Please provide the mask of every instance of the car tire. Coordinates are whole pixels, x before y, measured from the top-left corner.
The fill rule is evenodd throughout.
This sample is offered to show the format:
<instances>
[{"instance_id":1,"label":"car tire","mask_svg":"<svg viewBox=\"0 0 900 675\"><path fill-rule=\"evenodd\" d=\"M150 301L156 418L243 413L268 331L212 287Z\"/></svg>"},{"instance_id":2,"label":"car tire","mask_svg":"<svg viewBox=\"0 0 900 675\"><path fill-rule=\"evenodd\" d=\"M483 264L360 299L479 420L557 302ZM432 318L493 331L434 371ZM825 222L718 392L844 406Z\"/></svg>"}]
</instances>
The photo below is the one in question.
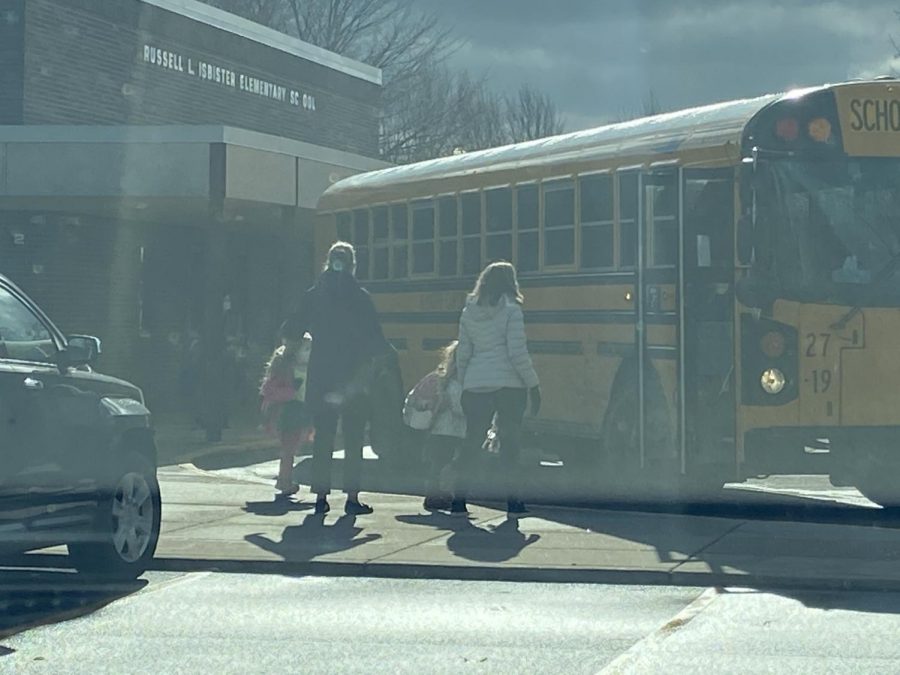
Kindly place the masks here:
<instances>
[{"instance_id":1,"label":"car tire","mask_svg":"<svg viewBox=\"0 0 900 675\"><path fill-rule=\"evenodd\" d=\"M135 579L146 571L154 555L159 538L161 519L161 500L159 486L154 465L145 457L135 452L129 452L123 458L120 467L112 476L111 489L100 499L92 538L88 541L68 543L69 561L79 573L124 579Z\"/></svg>"}]
</instances>

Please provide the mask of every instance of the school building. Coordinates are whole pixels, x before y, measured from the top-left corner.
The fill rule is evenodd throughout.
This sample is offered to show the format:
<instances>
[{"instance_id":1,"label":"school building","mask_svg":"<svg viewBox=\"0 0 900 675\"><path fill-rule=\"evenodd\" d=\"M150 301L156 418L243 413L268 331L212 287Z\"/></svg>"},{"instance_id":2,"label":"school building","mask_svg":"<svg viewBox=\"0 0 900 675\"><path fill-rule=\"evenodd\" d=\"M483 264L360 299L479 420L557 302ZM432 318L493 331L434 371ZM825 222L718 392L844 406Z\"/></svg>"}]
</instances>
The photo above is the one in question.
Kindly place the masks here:
<instances>
[{"instance_id":1,"label":"school building","mask_svg":"<svg viewBox=\"0 0 900 675\"><path fill-rule=\"evenodd\" d=\"M279 325L313 275L310 238L315 204L328 185L348 175L385 166L377 158L381 71L192 0L0 0L0 270L34 296L66 333L98 335L105 346L99 369L138 382L155 412L185 408L186 374L197 371L197 352L223 352L221 387L233 398L253 399L259 365L271 348Z\"/></svg>"}]
</instances>

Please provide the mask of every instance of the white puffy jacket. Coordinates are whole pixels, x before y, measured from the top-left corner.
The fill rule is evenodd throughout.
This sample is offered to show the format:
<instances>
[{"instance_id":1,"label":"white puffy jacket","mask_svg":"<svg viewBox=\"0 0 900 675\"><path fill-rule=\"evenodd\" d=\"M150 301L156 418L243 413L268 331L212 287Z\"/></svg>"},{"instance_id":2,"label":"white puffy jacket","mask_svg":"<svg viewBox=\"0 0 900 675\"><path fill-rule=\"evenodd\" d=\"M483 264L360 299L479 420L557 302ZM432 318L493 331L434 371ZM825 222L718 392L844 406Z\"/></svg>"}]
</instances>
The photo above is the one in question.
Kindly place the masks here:
<instances>
[{"instance_id":1,"label":"white puffy jacket","mask_svg":"<svg viewBox=\"0 0 900 675\"><path fill-rule=\"evenodd\" d=\"M510 297L503 296L496 306L478 305L474 297L470 296L461 315L457 356L458 375L464 390L490 390L502 388L532 388L540 383L528 351L522 307Z\"/></svg>"}]
</instances>

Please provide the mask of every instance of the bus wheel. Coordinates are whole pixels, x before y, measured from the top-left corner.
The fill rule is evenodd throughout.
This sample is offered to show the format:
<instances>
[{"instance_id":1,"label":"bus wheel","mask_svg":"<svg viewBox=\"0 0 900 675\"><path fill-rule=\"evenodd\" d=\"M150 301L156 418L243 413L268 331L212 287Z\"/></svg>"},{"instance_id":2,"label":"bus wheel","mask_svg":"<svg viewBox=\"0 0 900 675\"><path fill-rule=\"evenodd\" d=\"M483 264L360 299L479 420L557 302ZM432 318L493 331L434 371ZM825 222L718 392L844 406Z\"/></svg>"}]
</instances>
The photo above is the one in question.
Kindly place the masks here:
<instances>
[{"instance_id":1,"label":"bus wheel","mask_svg":"<svg viewBox=\"0 0 900 675\"><path fill-rule=\"evenodd\" d=\"M725 464L708 464L694 466L687 475L681 476L680 489L680 495L681 501L692 503L712 503L719 502L724 499L723 490L730 476L734 475L734 468Z\"/></svg>"},{"instance_id":2,"label":"bus wheel","mask_svg":"<svg viewBox=\"0 0 900 675\"><path fill-rule=\"evenodd\" d=\"M629 498L634 496L632 489L640 472L640 461L638 443L638 428L636 416L636 405L634 399L628 396L613 396L609 403L601 432L600 451L600 460L597 464L603 497L622 498Z\"/></svg>"}]
</instances>

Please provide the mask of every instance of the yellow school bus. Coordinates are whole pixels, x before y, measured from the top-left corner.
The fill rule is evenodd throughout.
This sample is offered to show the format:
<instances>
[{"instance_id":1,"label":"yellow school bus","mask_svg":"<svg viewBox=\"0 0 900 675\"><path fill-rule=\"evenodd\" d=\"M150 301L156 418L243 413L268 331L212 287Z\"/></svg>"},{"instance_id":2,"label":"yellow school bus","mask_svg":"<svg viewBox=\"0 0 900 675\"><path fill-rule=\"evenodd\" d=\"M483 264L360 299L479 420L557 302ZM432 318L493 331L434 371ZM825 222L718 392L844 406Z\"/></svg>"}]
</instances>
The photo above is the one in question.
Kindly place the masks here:
<instances>
[{"instance_id":1,"label":"yellow school bus","mask_svg":"<svg viewBox=\"0 0 900 675\"><path fill-rule=\"evenodd\" d=\"M710 495L724 483L762 474L827 472L835 484L854 486L881 503L897 502L900 454L900 80L886 79L823 86L706 106L499 148L462 154L355 176L333 184L321 198L316 242L318 259L336 238L352 241L359 253L358 275L375 298L387 335L399 350L405 382L412 383L435 366L438 348L455 338L464 296L487 261L506 259L520 271L530 349L542 381L544 406L529 430L557 441L566 462L601 493L617 486L632 495L676 488L680 494Z\"/></svg>"}]
</instances>

